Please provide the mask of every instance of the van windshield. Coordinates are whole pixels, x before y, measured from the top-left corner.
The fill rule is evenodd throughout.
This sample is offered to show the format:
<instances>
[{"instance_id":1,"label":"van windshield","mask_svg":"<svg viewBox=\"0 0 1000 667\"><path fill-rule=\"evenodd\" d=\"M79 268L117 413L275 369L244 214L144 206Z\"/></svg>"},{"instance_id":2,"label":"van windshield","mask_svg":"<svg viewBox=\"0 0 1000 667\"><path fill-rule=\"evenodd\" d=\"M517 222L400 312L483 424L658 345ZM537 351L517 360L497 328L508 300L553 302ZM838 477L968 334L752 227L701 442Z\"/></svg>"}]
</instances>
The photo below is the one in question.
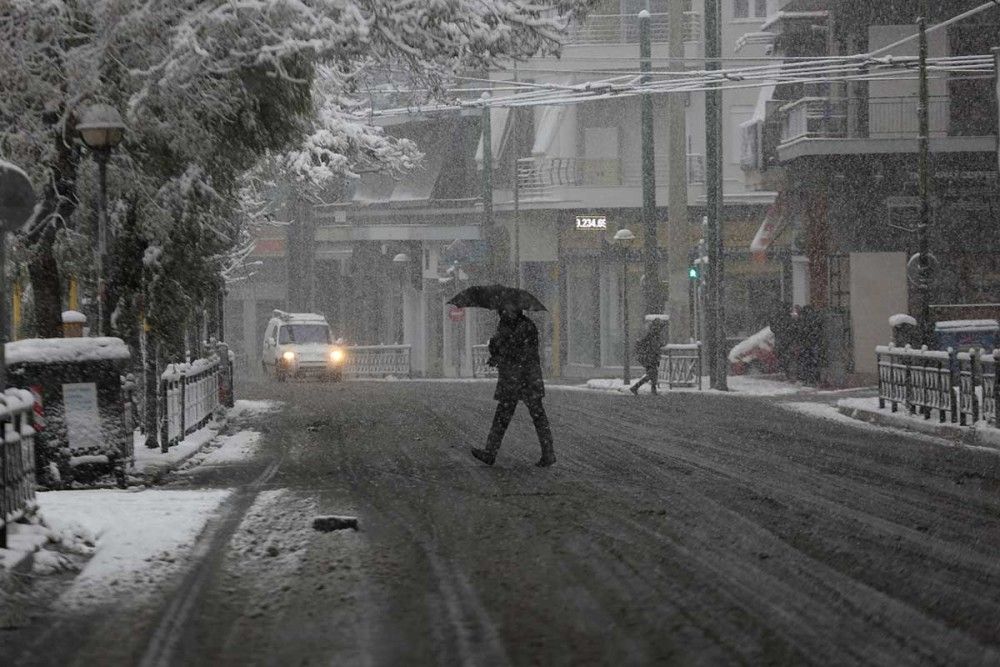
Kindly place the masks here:
<instances>
[{"instance_id":1,"label":"van windshield","mask_svg":"<svg viewBox=\"0 0 1000 667\"><path fill-rule=\"evenodd\" d=\"M319 324L293 324L280 327L278 341L281 344L287 344L291 343L298 344L331 344L329 328L327 326Z\"/></svg>"}]
</instances>

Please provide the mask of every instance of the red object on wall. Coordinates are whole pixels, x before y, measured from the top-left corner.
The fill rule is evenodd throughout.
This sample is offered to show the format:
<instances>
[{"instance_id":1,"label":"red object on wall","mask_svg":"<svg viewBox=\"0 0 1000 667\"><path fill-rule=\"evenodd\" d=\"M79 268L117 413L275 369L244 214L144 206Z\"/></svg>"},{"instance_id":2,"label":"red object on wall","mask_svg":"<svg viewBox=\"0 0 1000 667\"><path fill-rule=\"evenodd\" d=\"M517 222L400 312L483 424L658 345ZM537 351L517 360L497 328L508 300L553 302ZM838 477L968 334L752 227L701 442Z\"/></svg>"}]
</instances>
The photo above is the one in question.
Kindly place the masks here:
<instances>
[{"instance_id":1,"label":"red object on wall","mask_svg":"<svg viewBox=\"0 0 1000 667\"><path fill-rule=\"evenodd\" d=\"M459 308L454 306L449 307L448 316L450 321L458 323L464 321L465 316L465 312L463 308Z\"/></svg>"},{"instance_id":2,"label":"red object on wall","mask_svg":"<svg viewBox=\"0 0 1000 667\"><path fill-rule=\"evenodd\" d=\"M31 385L30 390L34 398L33 410L34 412L34 421L33 426L36 432L45 430L45 423L44 408L42 396L43 387L40 385Z\"/></svg>"}]
</instances>

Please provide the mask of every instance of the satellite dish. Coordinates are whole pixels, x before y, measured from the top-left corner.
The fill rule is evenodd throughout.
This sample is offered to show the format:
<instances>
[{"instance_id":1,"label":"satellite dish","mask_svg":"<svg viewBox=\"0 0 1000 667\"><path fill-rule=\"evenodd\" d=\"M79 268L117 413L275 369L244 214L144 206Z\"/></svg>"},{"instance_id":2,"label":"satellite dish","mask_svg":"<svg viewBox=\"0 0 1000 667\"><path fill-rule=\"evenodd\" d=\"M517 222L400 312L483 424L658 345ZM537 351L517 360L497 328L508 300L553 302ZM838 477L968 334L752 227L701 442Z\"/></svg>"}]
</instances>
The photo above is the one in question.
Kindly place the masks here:
<instances>
[{"instance_id":1,"label":"satellite dish","mask_svg":"<svg viewBox=\"0 0 1000 667\"><path fill-rule=\"evenodd\" d=\"M35 196L33 188L26 174L19 168L11 163L0 160L0 229L5 232L12 232L18 229L29 220L33 212L35 204Z\"/></svg>"}]
</instances>

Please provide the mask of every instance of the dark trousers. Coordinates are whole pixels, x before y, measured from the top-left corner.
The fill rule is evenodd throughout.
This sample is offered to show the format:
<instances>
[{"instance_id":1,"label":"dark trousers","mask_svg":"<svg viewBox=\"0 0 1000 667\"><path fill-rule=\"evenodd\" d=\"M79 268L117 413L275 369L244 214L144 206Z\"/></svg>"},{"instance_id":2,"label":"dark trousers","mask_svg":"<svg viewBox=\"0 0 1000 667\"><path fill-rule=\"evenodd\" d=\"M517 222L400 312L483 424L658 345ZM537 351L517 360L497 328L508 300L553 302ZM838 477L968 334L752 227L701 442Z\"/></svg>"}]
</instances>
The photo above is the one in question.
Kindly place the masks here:
<instances>
[{"instance_id":1,"label":"dark trousers","mask_svg":"<svg viewBox=\"0 0 1000 667\"><path fill-rule=\"evenodd\" d=\"M645 374L638 382L634 384L632 388L637 390L647 382L651 384L652 393L657 393L658 383L658 377L659 367L649 367L645 369Z\"/></svg>"},{"instance_id":2,"label":"dark trousers","mask_svg":"<svg viewBox=\"0 0 1000 667\"><path fill-rule=\"evenodd\" d=\"M500 401L497 406L491 429L487 441L487 450L494 453L499 449L506 431L515 412L518 401ZM553 439L549 422L540 397L524 399L535 428L543 454L552 453Z\"/></svg>"}]
</instances>

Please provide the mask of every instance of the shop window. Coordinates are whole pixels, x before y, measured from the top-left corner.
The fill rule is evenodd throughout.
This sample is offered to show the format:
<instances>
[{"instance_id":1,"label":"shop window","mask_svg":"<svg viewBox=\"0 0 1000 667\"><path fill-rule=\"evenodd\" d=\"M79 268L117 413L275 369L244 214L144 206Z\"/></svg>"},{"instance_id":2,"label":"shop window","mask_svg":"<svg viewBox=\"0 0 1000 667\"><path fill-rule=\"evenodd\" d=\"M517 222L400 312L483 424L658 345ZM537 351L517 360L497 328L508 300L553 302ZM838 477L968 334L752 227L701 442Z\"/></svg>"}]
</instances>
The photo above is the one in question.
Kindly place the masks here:
<instances>
[{"instance_id":1,"label":"shop window","mask_svg":"<svg viewBox=\"0 0 1000 667\"><path fill-rule=\"evenodd\" d=\"M767 4L766 0L734 0L734 19L765 18L767 14Z\"/></svg>"}]
</instances>

